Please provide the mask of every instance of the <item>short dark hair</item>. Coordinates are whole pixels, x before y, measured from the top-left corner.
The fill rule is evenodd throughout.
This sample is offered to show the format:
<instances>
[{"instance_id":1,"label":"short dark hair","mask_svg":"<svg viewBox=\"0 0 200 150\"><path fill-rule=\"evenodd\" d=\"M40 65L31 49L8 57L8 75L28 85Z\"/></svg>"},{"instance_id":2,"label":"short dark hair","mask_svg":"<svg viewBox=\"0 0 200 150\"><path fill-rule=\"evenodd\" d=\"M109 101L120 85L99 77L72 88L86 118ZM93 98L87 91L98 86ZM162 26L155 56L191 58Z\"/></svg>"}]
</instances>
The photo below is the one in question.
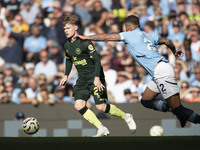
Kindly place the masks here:
<instances>
[{"instance_id":1,"label":"short dark hair","mask_svg":"<svg viewBox=\"0 0 200 150\"><path fill-rule=\"evenodd\" d=\"M127 17L124 22L126 24L130 24L136 26L140 26L139 18L137 16L131 15Z\"/></svg>"},{"instance_id":2,"label":"short dark hair","mask_svg":"<svg viewBox=\"0 0 200 150\"><path fill-rule=\"evenodd\" d=\"M64 16L63 21L63 26L65 26L67 24L78 25L79 20L77 16L75 15L66 15L68 16Z\"/></svg>"}]
</instances>

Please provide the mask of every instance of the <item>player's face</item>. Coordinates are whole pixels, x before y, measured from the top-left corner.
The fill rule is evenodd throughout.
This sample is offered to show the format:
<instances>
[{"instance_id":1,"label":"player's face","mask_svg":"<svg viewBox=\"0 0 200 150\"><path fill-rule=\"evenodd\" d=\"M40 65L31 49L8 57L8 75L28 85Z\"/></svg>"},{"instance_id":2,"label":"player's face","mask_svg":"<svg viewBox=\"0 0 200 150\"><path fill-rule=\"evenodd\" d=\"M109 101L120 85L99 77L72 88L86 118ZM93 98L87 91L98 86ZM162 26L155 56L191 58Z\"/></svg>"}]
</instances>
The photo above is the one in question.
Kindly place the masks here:
<instances>
[{"instance_id":1,"label":"player's face","mask_svg":"<svg viewBox=\"0 0 200 150\"><path fill-rule=\"evenodd\" d=\"M125 23L124 23L122 27L123 32L130 31L132 31L134 29L128 25Z\"/></svg>"},{"instance_id":2,"label":"player's face","mask_svg":"<svg viewBox=\"0 0 200 150\"><path fill-rule=\"evenodd\" d=\"M67 24L64 26L64 31L67 38L72 38L75 34L76 33L78 28L77 25Z\"/></svg>"}]
</instances>

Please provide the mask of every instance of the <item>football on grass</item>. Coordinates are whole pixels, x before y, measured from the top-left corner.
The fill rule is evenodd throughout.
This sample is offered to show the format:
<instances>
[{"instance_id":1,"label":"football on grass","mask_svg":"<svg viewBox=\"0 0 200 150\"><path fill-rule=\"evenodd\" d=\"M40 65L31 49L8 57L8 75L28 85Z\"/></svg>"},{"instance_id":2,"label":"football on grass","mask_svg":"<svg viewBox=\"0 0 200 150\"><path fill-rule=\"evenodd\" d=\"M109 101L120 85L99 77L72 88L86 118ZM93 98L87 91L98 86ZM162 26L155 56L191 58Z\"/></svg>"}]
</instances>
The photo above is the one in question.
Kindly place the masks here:
<instances>
[{"instance_id":1,"label":"football on grass","mask_svg":"<svg viewBox=\"0 0 200 150\"><path fill-rule=\"evenodd\" d=\"M39 129L39 123L36 118L32 117L26 117L28 118L24 119L22 126L23 131L28 134L35 134Z\"/></svg>"}]
</instances>

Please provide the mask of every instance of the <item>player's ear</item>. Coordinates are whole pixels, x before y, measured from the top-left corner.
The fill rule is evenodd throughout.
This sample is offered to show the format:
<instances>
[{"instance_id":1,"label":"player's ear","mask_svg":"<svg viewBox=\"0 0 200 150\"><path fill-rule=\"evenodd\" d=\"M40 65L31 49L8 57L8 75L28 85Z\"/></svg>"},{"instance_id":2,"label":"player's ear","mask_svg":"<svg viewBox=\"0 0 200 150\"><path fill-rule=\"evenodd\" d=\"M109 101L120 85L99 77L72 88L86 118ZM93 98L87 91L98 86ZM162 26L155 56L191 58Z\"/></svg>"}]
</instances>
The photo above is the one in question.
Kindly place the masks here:
<instances>
[{"instance_id":1,"label":"player's ear","mask_svg":"<svg viewBox=\"0 0 200 150\"><path fill-rule=\"evenodd\" d=\"M127 24L123 23L122 28L123 32L124 32L128 31L126 29L126 25Z\"/></svg>"},{"instance_id":2,"label":"player's ear","mask_svg":"<svg viewBox=\"0 0 200 150\"><path fill-rule=\"evenodd\" d=\"M75 25L75 29L77 32L78 29L78 25Z\"/></svg>"}]
</instances>

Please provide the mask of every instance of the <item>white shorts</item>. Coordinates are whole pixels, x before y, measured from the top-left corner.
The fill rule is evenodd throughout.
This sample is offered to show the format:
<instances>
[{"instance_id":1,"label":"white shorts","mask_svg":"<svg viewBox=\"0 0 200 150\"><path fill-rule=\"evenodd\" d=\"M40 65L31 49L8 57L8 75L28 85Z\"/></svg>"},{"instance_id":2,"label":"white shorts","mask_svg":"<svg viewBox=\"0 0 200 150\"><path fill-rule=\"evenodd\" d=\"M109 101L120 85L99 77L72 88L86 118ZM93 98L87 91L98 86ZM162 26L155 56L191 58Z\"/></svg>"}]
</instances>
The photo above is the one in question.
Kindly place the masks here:
<instances>
[{"instance_id":1,"label":"white shorts","mask_svg":"<svg viewBox=\"0 0 200 150\"><path fill-rule=\"evenodd\" d=\"M153 91L162 95L164 99L166 99L178 93L179 93L179 87L176 81L176 78L174 70L172 66L168 63L164 62L161 62L155 67L154 72L154 78L149 82L147 86Z\"/></svg>"}]
</instances>

